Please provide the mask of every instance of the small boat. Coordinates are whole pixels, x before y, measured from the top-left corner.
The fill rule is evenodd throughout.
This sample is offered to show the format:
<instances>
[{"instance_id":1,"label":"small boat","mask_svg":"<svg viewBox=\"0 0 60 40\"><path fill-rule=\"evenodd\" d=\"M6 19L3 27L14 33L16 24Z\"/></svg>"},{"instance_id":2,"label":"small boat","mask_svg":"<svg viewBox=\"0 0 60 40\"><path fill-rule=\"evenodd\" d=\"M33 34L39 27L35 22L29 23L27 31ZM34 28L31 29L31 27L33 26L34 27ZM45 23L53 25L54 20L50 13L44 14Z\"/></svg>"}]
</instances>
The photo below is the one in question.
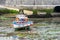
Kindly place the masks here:
<instances>
[{"instance_id":1,"label":"small boat","mask_svg":"<svg viewBox=\"0 0 60 40\"><path fill-rule=\"evenodd\" d=\"M13 26L15 29L16 30L25 30L23 29L27 30L30 30L30 26L34 25L33 24L33 22L28 20L30 19L25 15L24 15L22 11L20 14L16 15L16 20L13 21Z\"/></svg>"}]
</instances>

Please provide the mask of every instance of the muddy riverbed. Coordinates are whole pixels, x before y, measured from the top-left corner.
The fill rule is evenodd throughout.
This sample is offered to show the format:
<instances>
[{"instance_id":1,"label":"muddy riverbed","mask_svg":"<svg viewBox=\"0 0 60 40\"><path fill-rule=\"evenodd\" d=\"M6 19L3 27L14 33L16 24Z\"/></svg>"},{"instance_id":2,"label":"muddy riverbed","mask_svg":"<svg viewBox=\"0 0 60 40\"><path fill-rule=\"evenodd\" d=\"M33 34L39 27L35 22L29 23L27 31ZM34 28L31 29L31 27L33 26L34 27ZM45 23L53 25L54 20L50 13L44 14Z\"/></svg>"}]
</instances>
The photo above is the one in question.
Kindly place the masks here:
<instances>
[{"instance_id":1,"label":"muddy riverbed","mask_svg":"<svg viewBox=\"0 0 60 40\"><path fill-rule=\"evenodd\" d=\"M29 18L30 20L34 22L34 24L31 28L31 33L29 30L28 34L26 31L17 31L19 32L14 31L14 28L10 28L13 21L14 20L16 19L14 18L10 18L0 19L0 32L4 33L2 32L4 32L8 34L9 33L14 33L16 37L17 36L20 37L17 39L26 40L60 40L60 18L58 17L54 17L56 18ZM9 32L9 30L10 30L10 31ZM18 36L18 35L19 35L20 36Z\"/></svg>"}]
</instances>

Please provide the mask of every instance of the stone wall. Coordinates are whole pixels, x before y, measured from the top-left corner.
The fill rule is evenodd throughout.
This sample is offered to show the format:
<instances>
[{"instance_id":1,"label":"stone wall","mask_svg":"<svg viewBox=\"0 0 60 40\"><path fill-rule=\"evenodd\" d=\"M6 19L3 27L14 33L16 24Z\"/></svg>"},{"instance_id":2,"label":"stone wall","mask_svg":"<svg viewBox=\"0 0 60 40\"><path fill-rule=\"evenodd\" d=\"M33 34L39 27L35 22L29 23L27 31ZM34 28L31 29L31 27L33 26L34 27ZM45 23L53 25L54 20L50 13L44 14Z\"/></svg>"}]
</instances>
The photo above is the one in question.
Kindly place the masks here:
<instances>
[{"instance_id":1,"label":"stone wall","mask_svg":"<svg viewBox=\"0 0 60 40\"><path fill-rule=\"evenodd\" d=\"M60 5L60 0L0 0L0 5L5 5L3 4L8 5L12 5L10 6L15 5L13 6L18 5L22 5L20 4L25 5L35 5L33 4L38 5Z\"/></svg>"}]
</instances>

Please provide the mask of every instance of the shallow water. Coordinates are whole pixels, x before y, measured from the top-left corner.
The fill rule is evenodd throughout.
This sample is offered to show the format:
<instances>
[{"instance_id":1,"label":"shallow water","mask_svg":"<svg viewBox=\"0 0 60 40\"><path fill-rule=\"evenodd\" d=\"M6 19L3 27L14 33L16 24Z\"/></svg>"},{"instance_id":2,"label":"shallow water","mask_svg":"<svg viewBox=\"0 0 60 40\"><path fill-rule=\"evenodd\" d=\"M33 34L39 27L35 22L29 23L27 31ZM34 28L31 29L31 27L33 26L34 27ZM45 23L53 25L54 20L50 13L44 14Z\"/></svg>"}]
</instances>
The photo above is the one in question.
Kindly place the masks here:
<instances>
[{"instance_id":1,"label":"shallow water","mask_svg":"<svg viewBox=\"0 0 60 40\"><path fill-rule=\"evenodd\" d=\"M23 35L25 35L25 36L22 36L22 38L20 38L21 36L18 38L22 40L60 40L59 36L60 37L60 18L59 17L55 17L55 18L30 18L30 20L34 22L34 24L33 27L30 28L32 29L32 32L36 32L36 34L32 34L32 35L28 34L26 36L24 33ZM0 28L0 32L1 32L1 30L5 30L5 32L9 33L9 30L8 29L10 29L11 31L10 32L12 32L12 29L8 27L10 27L10 24L12 24L12 22L14 20L14 18L9 18L8 20L5 19L5 20L0 20L0 25L1 27L6 27L6 29L5 28ZM13 32L16 32L13 30ZM7 29L8 31L6 31ZM4 32L4 31L3 32Z\"/></svg>"}]
</instances>

